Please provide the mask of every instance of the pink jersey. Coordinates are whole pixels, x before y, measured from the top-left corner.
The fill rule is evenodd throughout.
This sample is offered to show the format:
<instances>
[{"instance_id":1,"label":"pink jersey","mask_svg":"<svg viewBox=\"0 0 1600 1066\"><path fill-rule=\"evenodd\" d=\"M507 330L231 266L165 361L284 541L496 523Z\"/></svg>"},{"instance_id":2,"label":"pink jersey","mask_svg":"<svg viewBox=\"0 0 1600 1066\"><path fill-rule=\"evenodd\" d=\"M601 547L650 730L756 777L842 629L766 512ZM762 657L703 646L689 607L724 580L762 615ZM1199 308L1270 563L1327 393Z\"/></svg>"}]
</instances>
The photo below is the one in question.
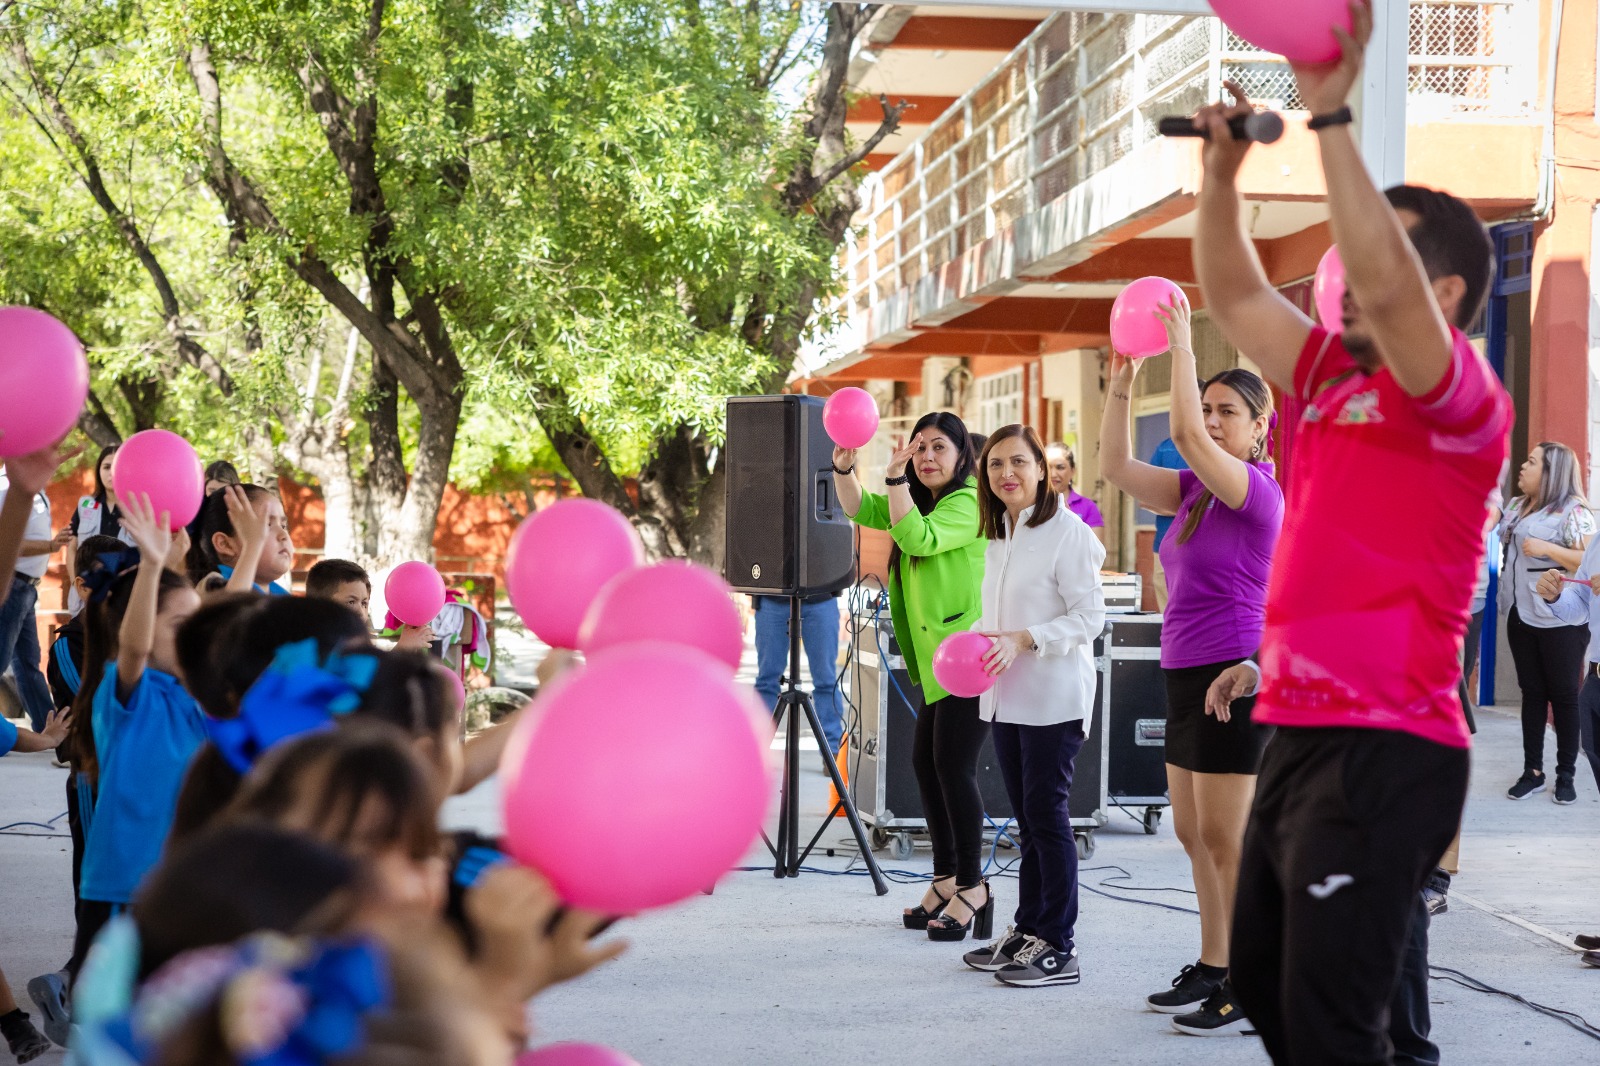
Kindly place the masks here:
<instances>
[{"instance_id":1,"label":"pink jersey","mask_svg":"<svg viewBox=\"0 0 1600 1066\"><path fill-rule=\"evenodd\" d=\"M1460 652L1484 541L1487 502L1507 458L1512 409L1505 391L1462 333L1454 330L1452 366L1434 392L1416 399L1406 394L1386 368L1369 375L1359 368L1336 335L1314 328L1295 370L1295 391L1306 406L1291 459L1291 496L1269 584L1261 660L1263 687L1253 717L1264 724L1305 727L1348 727L1401 730L1453 748L1470 746L1457 691Z\"/></svg>"}]
</instances>

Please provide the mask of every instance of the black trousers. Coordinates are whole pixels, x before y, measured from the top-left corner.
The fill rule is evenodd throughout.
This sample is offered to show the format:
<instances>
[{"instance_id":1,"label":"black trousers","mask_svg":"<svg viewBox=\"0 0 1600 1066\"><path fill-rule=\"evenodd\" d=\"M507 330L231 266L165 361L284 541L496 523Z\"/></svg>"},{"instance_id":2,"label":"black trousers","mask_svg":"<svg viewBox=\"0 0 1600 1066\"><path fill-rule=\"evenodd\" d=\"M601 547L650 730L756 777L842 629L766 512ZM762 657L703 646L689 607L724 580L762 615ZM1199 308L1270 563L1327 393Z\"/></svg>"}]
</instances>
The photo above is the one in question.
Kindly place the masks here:
<instances>
[{"instance_id":1,"label":"black trousers","mask_svg":"<svg viewBox=\"0 0 1600 1066\"><path fill-rule=\"evenodd\" d=\"M979 699L949 696L925 705L918 715L913 743L913 765L932 847L934 878L955 877L960 887L970 887L980 882L984 807L977 776L978 759L990 725L978 716Z\"/></svg>"},{"instance_id":2,"label":"black trousers","mask_svg":"<svg viewBox=\"0 0 1600 1066\"><path fill-rule=\"evenodd\" d=\"M1556 773L1574 774L1580 743L1578 698L1589 635L1587 625L1538 628L1525 624L1514 606L1509 613L1507 636L1522 694L1521 708L1525 769L1543 772L1545 728L1548 707L1557 738Z\"/></svg>"},{"instance_id":3,"label":"black trousers","mask_svg":"<svg viewBox=\"0 0 1600 1066\"><path fill-rule=\"evenodd\" d=\"M124 909L124 905L101 901L79 899L76 906L75 915L77 925L72 956L66 968L72 983L75 983L94 940L111 918Z\"/></svg>"},{"instance_id":4,"label":"black trousers","mask_svg":"<svg viewBox=\"0 0 1600 1066\"><path fill-rule=\"evenodd\" d=\"M1400 979L1390 1006L1389 1037L1394 1049L1393 1060L1395 1066L1437 1066L1441 1061L1440 1049L1430 1040L1431 1028L1428 959L1430 919L1425 899L1419 894L1414 904L1410 933L1404 951Z\"/></svg>"},{"instance_id":5,"label":"black trousers","mask_svg":"<svg viewBox=\"0 0 1600 1066\"><path fill-rule=\"evenodd\" d=\"M1420 890L1457 831L1466 796L1469 754L1404 733L1363 729L1280 728L1266 752L1244 844L1233 929L1230 974L1239 1000L1277 1066L1386 1066L1395 1061L1390 1037L1391 1009L1414 934Z\"/></svg>"},{"instance_id":6,"label":"black trousers","mask_svg":"<svg viewBox=\"0 0 1600 1066\"><path fill-rule=\"evenodd\" d=\"M1600 678L1595 674L1594 665L1589 663L1587 676L1580 693L1580 732L1582 748L1591 768L1598 786L1600 786Z\"/></svg>"},{"instance_id":7,"label":"black trousers","mask_svg":"<svg viewBox=\"0 0 1600 1066\"><path fill-rule=\"evenodd\" d=\"M1018 902L1014 922L1020 932L1044 939L1059 951L1070 952L1079 908L1078 858L1070 817L1069 806L1075 759L1086 740L1081 720L1042 726L994 723L995 751L1020 835L1020 860Z\"/></svg>"}]
</instances>

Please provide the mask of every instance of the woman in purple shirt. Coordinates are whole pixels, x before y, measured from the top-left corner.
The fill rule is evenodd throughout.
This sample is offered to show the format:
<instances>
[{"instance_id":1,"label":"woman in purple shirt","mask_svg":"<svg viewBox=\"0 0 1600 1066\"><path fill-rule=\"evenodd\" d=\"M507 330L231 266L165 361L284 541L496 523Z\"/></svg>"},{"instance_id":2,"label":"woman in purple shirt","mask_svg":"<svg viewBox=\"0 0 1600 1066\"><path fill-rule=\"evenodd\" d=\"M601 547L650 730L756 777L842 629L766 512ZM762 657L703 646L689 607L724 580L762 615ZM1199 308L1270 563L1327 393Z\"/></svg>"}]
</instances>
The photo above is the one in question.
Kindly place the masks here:
<instances>
[{"instance_id":1,"label":"woman in purple shirt","mask_svg":"<svg viewBox=\"0 0 1600 1066\"><path fill-rule=\"evenodd\" d=\"M1180 1031L1212 1036L1244 1023L1226 980L1231 919L1242 843L1266 732L1251 722L1252 698L1207 716L1205 692L1219 674L1256 653L1263 631L1267 580L1284 513L1283 495L1270 465L1271 393L1260 377L1242 369L1226 370L1198 386L1186 303L1159 310L1171 343L1171 437L1190 470L1178 471L1154 467L1131 458L1129 404L1138 363L1115 355L1102 430L1102 468L1106 477L1150 510L1175 517L1159 551L1170 591L1162 638L1161 663L1166 676L1168 707L1165 753L1174 828L1189 857L1201 912L1202 951L1198 963L1184 967L1168 989L1147 998L1149 1008L1173 1015Z\"/></svg>"},{"instance_id":2,"label":"woman in purple shirt","mask_svg":"<svg viewBox=\"0 0 1600 1066\"><path fill-rule=\"evenodd\" d=\"M1076 473L1075 453L1065 444L1057 442L1048 446L1046 450L1049 482L1052 490L1061 495L1066 508L1083 520L1103 545L1105 541L1104 519L1096 503L1091 499L1076 492L1073 486Z\"/></svg>"}]
</instances>

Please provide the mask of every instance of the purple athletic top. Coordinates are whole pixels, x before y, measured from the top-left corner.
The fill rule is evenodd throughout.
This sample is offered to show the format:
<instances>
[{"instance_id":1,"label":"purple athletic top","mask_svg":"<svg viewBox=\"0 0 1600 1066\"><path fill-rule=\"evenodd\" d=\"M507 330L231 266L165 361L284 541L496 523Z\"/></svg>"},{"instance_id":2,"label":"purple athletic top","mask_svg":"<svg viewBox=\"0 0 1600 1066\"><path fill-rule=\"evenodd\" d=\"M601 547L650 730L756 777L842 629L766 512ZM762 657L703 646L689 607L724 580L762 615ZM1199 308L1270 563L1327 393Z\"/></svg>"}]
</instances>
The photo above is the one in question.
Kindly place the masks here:
<instances>
[{"instance_id":1,"label":"purple athletic top","mask_svg":"<svg viewBox=\"0 0 1600 1066\"><path fill-rule=\"evenodd\" d=\"M1103 527L1105 523L1102 515L1096 504L1089 498L1069 489L1066 499L1066 505L1068 509L1079 517L1088 527Z\"/></svg>"},{"instance_id":2,"label":"purple athletic top","mask_svg":"<svg viewBox=\"0 0 1600 1066\"><path fill-rule=\"evenodd\" d=\"M1205 488L1198 476L1187 470L1178 472L1182 502L1160 552L1169 591L1161 642L1161 666L1172 669L1212 664L1256 655L1264 627L1266 593L1272 558L1284 517L1284 497L1268 463L1248 463L1249 483L1243 507L1233 511L1214 498L1194 534L1185 544L1177 543L1191 508Z\"/></svg>"}]
</instances>

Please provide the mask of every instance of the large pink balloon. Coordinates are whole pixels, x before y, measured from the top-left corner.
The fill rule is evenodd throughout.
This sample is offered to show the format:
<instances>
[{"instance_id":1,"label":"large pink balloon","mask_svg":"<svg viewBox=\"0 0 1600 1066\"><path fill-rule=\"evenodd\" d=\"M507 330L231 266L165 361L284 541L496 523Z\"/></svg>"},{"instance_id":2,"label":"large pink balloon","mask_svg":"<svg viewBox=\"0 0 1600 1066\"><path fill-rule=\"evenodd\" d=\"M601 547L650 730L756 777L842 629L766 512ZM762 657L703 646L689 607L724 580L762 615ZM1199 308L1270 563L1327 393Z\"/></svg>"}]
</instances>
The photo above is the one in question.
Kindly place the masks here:
<instances>
[{"instance_id":1,"label":"large pink balloon","mask_svg":"<svg viewBox=\"0 0 1600 1066\"><path fill-rule=\"evenodd\" d=\"M825 403L823 414L824 427L830 439L840 448L853 449L864 447L873 439L879 424L879 416L876 403L869 393L857 387L845 387L832 394Z\"/></svg>"},{"instance_id":2,"label":"large pink balloon","mask_svg":"<svg viewBox=\"0 0 1600 1066\"><path fill-rule=\"evenodd\" d=\"M155 514L168 513L170 526L174 532L193 521L204 499L204 473L195 449L182 437L167 430L151 429L136 433L125 441L114 456L112 473L115 494L122 503L143 495L149 495Z\"/></svg>"},{"instance_id":3,"label":"large pink balloon","mask_svg":"<svg viewBox=\"0 0 1600 1066\"><path fill-rule=\"evenodd\" d=\"M578 647L587 654L643 640L660 640L699 648L736 672L743 655L743 627L728 585L709 569L681 560L668 560L653 566L632 569L608 581L589 609L579 634Z\"/></svg>"},{"instance_id":4,"label":"large pink balloon","mask_svg":"<svg viewBox=\"0 0 1600 1066\"><path fill-rule=\"evenodd\" d=\"M647 641L608 650L590 657L586 666L555 681L516 726L500 763L503 817L507 847L516 860L544 874L566 904L620 916L670 904L705 891L742 858L758 835L772 790L769 769L770 720L748 691L736 687L725 666L692 647Z\"/></svg>"},{"instance_id":5,"label":"large pink balloon","mask_svg":"<svg viewBox=\"0 0 1600 1066\"><path fill-rule=\"evenodd\" d=\"M70 329L50 315L30 307L0 307L0 457L28 454L54 444L72 429L82 411L89 387L89 372L82 346Z\"/></svg>"},{"instance_id":6,"label":"large pink balloon","mask_svg":"<svg viewBox=\"0 0 1600 1066\"><path fill-rule=\"evenodd\" d=\"M1338 250L1335 245L1325 253L1318 265L1314 283L1314 300L1323 327L1331 332L1340 333L1343 328L1343 300L1346 289L1346 271Z\"/></svg>"},{"instance_id":7,"label":"large pink balloon","mask_svg":"<svg viewBox=\"0 0 1600 1066\"><path fill-rule=\"evenodd\" d=\"M400 564L392 570L385 584L385 600L388 610L404 624L412 626L426 626L436 618L446 602L446 588L442 577L434 567L425 562L413 560Z\"/></svg>"},{"instance_id":8,"label":"large pink balloon","mask_svg":"<svg viewBox=\"0 0 1600 1066\"><path fill-rule=\"evenodd\" d=\"M636 1060L619 1051L599 1045L583 1043L558 1043L525 1052L516 1059L516 1066L639 1066Z\"/></svg>"},{"instance_id":9,"label":"large pink balloon","mask_svg":"<svg viewBox=\"0 0 1600 1066\"><path fill-rule=\"evenodd\" d=\"M996 679L987 672L981 658L992 648L994 642L989 638L973 631L959 631L946 637L937 648L932 663L933 673L940 686L953 695L968 698L981 695L992 687Z\"/></svg>"},{"instance_id":10,"label":"large pink balloon","mask_svg":"<svg viewBox=\"0 0 1600 1066\"><path fill-rule=\"evenodd\" d=\"M1131 358L1143 358L1161 354L1170 348L1165 326L1155 312L1158 307L1169 304L1174 296L1187 305L1187 300L1181 288L1167 279L1153 276L1139 279L1127 285L1114 302L1111 314L1110 329L1113 346L1116 351Z\"/></svg>"},{"instance_id":11,"label":"large pink balloon","mask_svg":"<svg viewBox=\"0 0 1600 1066\"><path fill-rule=\"evenodd\" d=\"M565 499L544 508L524 521L512 538L507 557L507 589L513 607L539 639L556 648L576 649L584 616L603 586L611 579L643 562L642 548L634 530L618 511L602 503L586 499Z\"/></svg>"},{"instance_id":12,"label":"large pink balloon","mask_svg":"<svg viewBox=\"0 0 1600 1066\"><path fill-rule=\"evenodd\" d=\"M1332 29L1337 26L1348 32L1352 29L1347 0L1211 0L1211 5L1217 16L1238 36L1261 49L1282 55L1293 62L1312 64L1332 62L1340 58L1341 49Z\"/></svg>"}]
</instances>

